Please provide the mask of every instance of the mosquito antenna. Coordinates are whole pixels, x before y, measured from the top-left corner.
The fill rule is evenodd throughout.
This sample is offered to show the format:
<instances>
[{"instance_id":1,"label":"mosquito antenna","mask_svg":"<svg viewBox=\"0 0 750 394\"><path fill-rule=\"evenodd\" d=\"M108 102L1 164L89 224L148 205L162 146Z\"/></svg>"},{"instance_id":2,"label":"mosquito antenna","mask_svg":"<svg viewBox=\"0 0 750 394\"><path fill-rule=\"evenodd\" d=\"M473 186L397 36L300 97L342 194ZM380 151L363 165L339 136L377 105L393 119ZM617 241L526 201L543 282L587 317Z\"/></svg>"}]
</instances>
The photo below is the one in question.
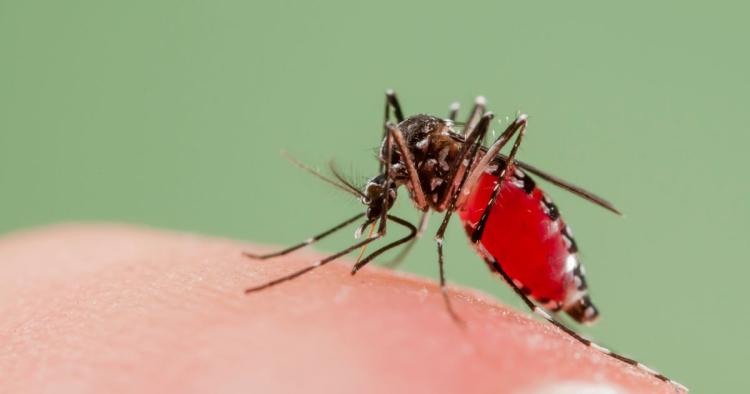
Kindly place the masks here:
<instances>
[{"instance_id":1,"label":"mosquito antenna","mask_svg":"<svg viewBox=\"0 0 750 394\"><path fill-rule=\"evenodd\" d=\"M351 190L355 192L359 196L363 198L367 198L361 191L342 176L336 167L333 158L328 163L330 169L333 174L336 178L338 180Z\"/></svg>"},{"instance_id":2,"label":"mosquito antenna","mask_svg":"<svg viewBox=\"0 0 750 394\"><path fill-rule=\"evenodd\" d=\"M327 183L328 183L357 197L362 197L362 193L355 188L348 184L344 185L338 183L322 174L318 170L311 167L297 160L286 152L285 150L281 150L281 155L291 162L296 166L304 170Z\"/></svg>"}]
</instances>

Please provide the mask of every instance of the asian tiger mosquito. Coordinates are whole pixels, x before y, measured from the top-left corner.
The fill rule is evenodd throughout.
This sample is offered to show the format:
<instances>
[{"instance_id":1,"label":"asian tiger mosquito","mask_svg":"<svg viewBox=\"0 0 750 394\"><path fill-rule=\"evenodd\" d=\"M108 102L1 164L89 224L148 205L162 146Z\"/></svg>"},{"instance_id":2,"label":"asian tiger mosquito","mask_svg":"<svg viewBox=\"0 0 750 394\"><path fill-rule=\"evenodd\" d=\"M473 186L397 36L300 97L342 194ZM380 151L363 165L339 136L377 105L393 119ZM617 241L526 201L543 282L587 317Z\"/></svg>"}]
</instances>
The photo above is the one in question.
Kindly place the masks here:
<instances>
[{"instance_id":1,"label":"asian tiger mosquito","mask_svg":"<svg viewBox=\"0 0 750 394\"><path fill-rule=\"evenodd\" d=\"M485 111L485 99L478 96L461 133L454 129L459 108L458 102L452 105L447 119L421 114L405 118L395 92L388 90L386 95L382 142L379 152L379 173L370 179L360 191L331 167L335 181L299 162L294 163L332 185L360 199L366 209L335 226L300 243L277 252L263 255L244 253L249 258L266 259L287 254L317 241L355 222L364 218L356 233L358 238L369 225L378 230L348 247L300 270L246 290L246 294L268 288L302 275L384 237L388 221L409 229L408 235L385 245L358 260L351 270L352 275L385 251L407 244L393 263L398 263L424 231L430 211L445 212L436 236L440 284L447 310L455 321L461 322L450 303L444 275L443 237L452 214L456 211L474 247L492 271L498 273L534 314L538 315L579 342L627 364L635 366L681 390L688 391L685 387L633 359L622 356L592 342L556 320L550 312L563 311L579 323L592 323L599 315L589 296L584 270L577 257L578 248L570 229L562 219L556 206L527 173L532 174L614 213L621 214L613 205L601 197L516 159L527 125L527 115L519 115L489 147L482 145L494 115ZM394 204L399 186L405 186L422 217L419 227L387 212ZM499 152L514 138L512 148L507 156ZM392 114L398 123L391 123Z\"/></svg>"}]
</instances>

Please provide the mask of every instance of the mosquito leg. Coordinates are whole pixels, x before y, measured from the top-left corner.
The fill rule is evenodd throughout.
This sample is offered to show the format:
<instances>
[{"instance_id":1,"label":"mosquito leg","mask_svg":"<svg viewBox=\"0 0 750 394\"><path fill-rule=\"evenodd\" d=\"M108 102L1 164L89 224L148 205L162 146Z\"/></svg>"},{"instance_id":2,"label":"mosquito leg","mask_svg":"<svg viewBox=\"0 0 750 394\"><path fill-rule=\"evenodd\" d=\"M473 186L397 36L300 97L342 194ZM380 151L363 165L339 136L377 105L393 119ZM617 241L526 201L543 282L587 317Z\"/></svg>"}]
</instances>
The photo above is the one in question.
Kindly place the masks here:
<instances>
[{"instance_id":1,"label":"mosquito leg","mask_svg":"<svg viewBox=\"0 0 750 394\"><path fill-rule=\"evenodd\" d=\"M464 130L464 136L467 137L472 129L477 126L477 124L484 113L486 105L486 99L482 96L476 97L474 105L466 122Z\"/></svg>"},{"instance_id":2,"label":"mosquito leg","mask_svg":"<svg viewBox=\"0 0 750 394\"><path fill-rule=\"evenodd\" d=\"M385 252L407 242L413 242L419 230L412 224L402 219L392 215L388 215L388 219L389 219L405 227L411 231L408 235L388 244L376 250L366 257L355 264L351 272L352 275L356 274L359 270L376 257Z\"/></svg>"},{"instance_id":3,"label":"mosquito leg","mask_svg":"<svg viewBox=\"0 0 750 394\"><path fill-rule=\"evenodd\" d=\"M389 199L391 190L390 186L391 180L390 175L390 171L392 163L393 149L393 141L394 137L392 133L386 131L383 143L383 148L381 148L381 155L384 151L384 162L382 167L384 178L382 189L384 191L382 197L380 221L378 233L385 236L387 220L387 212L389 208ZM389 124L385 124L386 129L389 129Z\"/></svg>"},{"instance_id":4,"label":"mosquito leg","mask_svg":"<svg viewBox=\"0 0 750 394\"><path fill-rule=\"evenodd\" d=\"M428 207L426 198L421 186L419 176L412 157L402 133L397 126L390 123L386 125L393 142L398 149L409 176L415 201L418 207L422 210L426 210ZM385 164L388 166L389 162Z\"/></svg>"},{"instance_id":5,"label":"mosquito leg","mask_svg":"<svg viewBox=\"0 0 750 394\"><path fill-rule=\"evenodd\" d=\"M440 288L444 301L447 310L453 320L458 324L462 326L465 324L455 311L450 300L448 289L446 283L444 267L443 246L443 233L436 236L438 252L439 274Z\"/></svg>"},{"instance_id":6,"label":"mosquito leg","mask_svg":"<svg viewBox=\"0 0 750 394\"><path fill-rule=\"evenodd\" d=\"M517 166L557 186L608 210L618 215L623 216L622 212L617 209L614 205L605 199L593 193L542 170L530 164L520 161L515 161ZM497 157L508 163L507 156L498 152L492 154L488 151L486 155L486 160L490 160ZM512 127L520 126L521 122L525 127L526 120L526 116L521 114L511 126ZM468 135L465 139L467 141Z\"/></svg>"},{"instance_id":7,"label":"mosquito leg","mask_svg":"<svg viewBox=\"0 0 750 394\"><path fill-rule=\"evenodd\" d=\"M476 156L481 146L481 144L488 130L490 123L494 116L492 113L486 113L480 120L475 129L471 130L469 134L462 143L461 149L458 154L451 167L447 180L448 187L445 188L446 192L439 198L437 205L445 210L452 196L452 191L458 189L458 183L462 182L463 176L471 166L468 162Z\"/></svg>"},{"instance_id":8,"label":"mosquito leg","mask_svg":"<svg viewBox=\"0 0 750 394\"><path fill-rule=\"evenodd\" d=\"M507 160L505 168L498 174L497 182L494 187L490 198L477 225L472 233L471 238L480 253L491 268L500 274L530 309L534 313L540 316L576 340L611 357L639 368L659 379L672 384L679 389L687 391L685 387L678 383L671 380L665 376L632 359L622 356L592 342L556 320L547 311L533 303L512 279L503 269L497 260L493 258L480 242L487 221L500 189L514 163L515 157L524 136L526 118L522 115L510 126L520 125L512 130L518 130L518 134ZM494 158L502 147L510 138L515 131L511 132L506 131L496 141L474 171L480 170L485 163L489 163L486 158Z\"/></svg>"},{"instance_id":9,"label":"mosquito leg","mask_svg":"<svg viewBox=\"0 0 750 394\"><path fill-rule=\"evenodd\" d=\"M385 113L384 124L390 120L390 109L392 108L394 112L397 122L401 122L405 119L398 99L394 90L388 89L386 92L386 100Z\"/></svg>"},{"instance_id":10,"label":"mosquito leg","mask_svg":"<svg viewBox=\"0 0 750 394\"><path fill-rule=\"evenodd\" d=\"M674 385L678 389L687 392L687 388L679 383L670 379L658 372L633 359L615 353L608 349L601 346L582 336L555 319L551 314L541 307L533 303L522 290L505 271L499 263L484 248L481 243L477 243L476 247L491 269L501 275L504 280L522 300L533 313L541 317L577 341L588 347L590 347L608 356L630 365L635 366L658 379Z\"/></svg>"},{"instance_id":11,"label":"mosquito leg","mask_svg":"<svg viewBox=\"0 0 750 394\"><path fill-rule=\"evenodd\" d=\"M328 256L321 260L315 262L307 267L287 275L278 278L260 285L246 289L244 294L247 294L268 288L273 286L296 278L314 269L322 266L338 258L372 242L382 237L382 233L377 233L364 240L354 244L337 253Z\"/></svg>"},{"instance_id":12,"label":"mosquito leg","mask_svg":"<svg viewBox=\"0 0 750 394\"><path fill-rule=\"evenodd\" d=\"M390 89L386 91L383 127L383 132L381 140L385 140L388 133L388 128L387 126L390 121L391 115L391 110L392 108L398 124L404 120L404 116L398 99L394 90ZM382 173L384 170L384 164L382 161L379 165L379 169Z\"/></svg>"},{"instance_id":13,"label":"mosquito leg","mask_svg":"<svg viewBox=\"0 0 750 394\"><path fill-rule=\"evenodd\" d=\"M451 196L450 203L435 238L437 242L440 283L441 291L448 311L454 321L463 326L463 323L454 310L450 301L445 279L443 247L444 234L452 214L455 210L457 200L466 184L468 176L468 171L464 171L458 186ZM478 125L478 130L479 134L470 149L470 154L466 168L471 168L481 145L481 139L486 132L490 121L494 116L490 113L484 115ZM454 167L464 165L463 159L454 163Z\"/></svg>"},{"instance_id":14,"label":"mosquito leg","mask_svg":"<svg viewBox=\"0 0 750 394\"><path fill-rule=\"evenodd\" d=\"M512 128L508 130L519 130L505 166L499 173L490 197L479 221L473 231L471 238L472 242L477 243L482 237L485 226L500 190L514 164L515 157L525 134L525 128L519 125L525 125L525 116L521 115L514 123L511 127L519 123L518 128ZM491 160L490 154L495 155L491 153L495 148L498 152L508 141L513 133L503 133L493 145L485 156L480 162L477 168L478 169L485 163L490 164L489 160L484 160L489 157ZM475 168L470 177L470 183L474 178Z\"/></svg>"},{"instance_id":15,"label":"mosquito leg","mask_svg":"<svg viewBox=\"0 0 750 394\"><path fill-rule=\"evenodd\" d=\"M463 189L470 189L474 186L469 183L469 173L468 169L471 169L476 158L481 144L481 138L486 133L489 123L493 117L493 113L486 113L483 117L478 126L477 138L473 141L473 145L468 149L469 153L467 162L463 164L463 160L457 160L453 165L454 169L456 167L465 166L468 171L463 171L461 178L453 193L446 195L449 200L449 205L447 206L446 213L436 235L439 248L441 248L442 242L442 237L447 228L448 223L452 214L456 210L458 199L463 193ZM481 162L473 169L482 171L486 168L481 167Z\"/></svg>"},{"instance_id":16,"label":"mosquito leg","mask_svg":"<svg viewBox=\"0 0 750 394\"><path fill-rule=\"evenodd\" d=\"M591 192L544 171L530 164L520 161L516 161L516 164L523 169L569 192L604 208L618 215L623 216L623 213L617 209L614 205L605 199ZM503 154L498 154L499 157L507 161L507 159Z\"/></svg>"},{"instance_id":17,"label":"mosquito leg","mask_svg":"<svg viewBox=\"0 0 750 394\"><path fill-rule=\"evenodd\" d=\"M382 265L392 269L396 268L400 265L411 250L415 244L421 237L426 230L429 219L429 211L425 211L422 215L415 237L411 239L401 251L391 260L382 264Z\"/></svg>"},{"instance_id":18,"label":"mosquito leg","mask_svg":"<svg viewBox=\"0 0 750 394\"><path fill-rule=\"evenodd\" d=\"M458 112L460 108L460 103L456 101L456 102L451 103L450 108L450 110L448 118L451 122L455 122L457 118Z\"/></svg>"},{"instance_id":19,"label":"mosquito leg","mask_svg":"<svg viewBox=\"0 0 750 394\"><path fill-rule=\"evenodd\" d=\"M512 123L505 130L495 141L490 148L487 149L479 163L470 173L468 183L472 185L478 180L484 171L499 154L499 152L513 136L516 133L520 130L525 130L527 122L527 115L521 115ZM459 199L458 206L460 206L465 198L471 191L471 189L465 189L463 194ZM509 159L506 163L511 162Z\"/></svg>"},{"instance_id":20,"label":"mosquito leg","mask_svg":"<svg viewBox=\"0 0 750 394\"><path fill-rule=\"evenodd\" d=\"M285 255L315 242L341 229L364 216L364 213L360 213L333 227L302 242L282 250L276 252L260 255L247 252L243 252L244 255L252 259L262 260Z\"/></svg>"}]
</instances>

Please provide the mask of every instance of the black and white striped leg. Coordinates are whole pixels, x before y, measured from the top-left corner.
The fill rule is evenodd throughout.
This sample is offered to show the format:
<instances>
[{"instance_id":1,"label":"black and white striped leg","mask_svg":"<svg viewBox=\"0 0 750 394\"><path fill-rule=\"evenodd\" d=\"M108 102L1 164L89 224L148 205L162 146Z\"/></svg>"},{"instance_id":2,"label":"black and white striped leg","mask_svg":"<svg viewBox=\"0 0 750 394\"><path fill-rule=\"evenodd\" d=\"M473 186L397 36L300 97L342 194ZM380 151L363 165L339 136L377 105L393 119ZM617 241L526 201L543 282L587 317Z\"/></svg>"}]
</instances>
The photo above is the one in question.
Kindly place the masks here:
<instances>
[{"instance_id":1,"label":"black and white striped leg","mask_svg":"<svg viewBox=\"0 0 750 394\"><path fill-rule=\"evenodd\" d=\"M446 283L444 267L443 246L443 241L444 239L442 233L436 237L438 253L439 273L440 288L444 301L447 310L453 321L462 326L466 325L464 322L455 311L450 300L450 297Z\"/></svg>"},{"instance_id":2,"label":"black and white striped leg","mask_svg":"<svg viewBox=\"0 0 750 394\"><path fill-rule=\"evenodd\" d=\"M426 230L429 219L429 211L427 211L422 214L419 225L417 231L415 235L403 249L391 260L381 264L387 267L393 269L397 268L404 260L407 256L415 244L421 237Z\"/></svg>"},{"instance_id":3,"label":"black and white striped leg","mask_svg":"<svg viewBox=\"0 0 750 394\"><path fill-rule=\"evenodd\" d=\"M464 174L471 172L471 163L475 163L475 158L489 129L489 125L494 116L491 112L484 114L474 128L464 130L468 133L455 160L451 165L446 184L450 186L444 190L451 191L459 188L459 184L466 183L464 180ZM446 193L438 199L438 206L447 208L454 193Z\"/></svg>"},{"instance_id":4,"label":"black and white striped leg","mask_svg":"<svg viewBox=\"0 0 750 394\"><path fill-rule=\"evenodd\" d=\"M503 132L493 143L490 147L486 149L479 163L470 172L467 183L471 185L475 184L483 174L488 166L498 157L502 157L507 161L507 157L500 155L499 152L516 133L520 130L525 129L527 122L527 118L525 115L521 115L503 131ZM466 197L470 194L471 190L470 188L464 190L464 193L459 197L458 206L461 206Z\"/></svg>"},{"instance_id":5,"label":"black and white striped leg","mask_svg":"<svg viewBox=\"0 0 750 394\"><path fill-rule=\"evenodd\" d=\"M336 253L319 260L304 268L287 275L278 278L254 287L249 288L245 290L245 294L259 291L296 278L307 273L332 261L370 243L383 237L383 234L378 232L362 241L356 243ZM402 243L408 241L409 238L413 236L416 231L415 227L402 219L387 214L387 218L410 229L410 234L400 240ZM379 250L373 253L383 253Z\"/></svg>"},{"instance_id":6,"label":"black and white striped leg","mask_svg":"<svg viewBox=\"0 0 750 394\"><path fill-rule=\"evenodd\" d=\"M439 279L440 289L445 303L446 309L453 320L460 325L463 326L464 322L456 312L451 303L446 281L445 277L444 262L444 253L443 251L444 235L440 234L436 235L436 239L438 255Z\"/></svg>"},{"instance_id":7,"label":"black and white striped leg","mask_svg":"<svg viewBox=\"0 0 750 394\"><path fill-rule=\"evenodd\" d=\"M390 111L392 107L396 120L400 123L404 120L404 116L398 99L396 94L394 90L388 89L386 92L385 111L384 124L390 120Z\"/></svg>"},{"instance_id":8,"label":"black and white striped leg","mask_svg":"<svg viewBox=\"0 0 750 394\"><path fill-rule=\"evenodd\" d=\"M384 236L386 231L388 204L389 192L391 183L390 174L393 150L393 134L388 131L388 122L385 126L386 128L384 142L384 162L381 162L382 166L383 174L385 174L382 187L385 192L382 195L382 208L380 218L380 224L378 229L378 233Z\"/></svg>"},{"instance_id":9,"label":"black and white striped leg","mask_svg":"<svg viewBox=\"0 0 750 394\"><path fill-rule=\"evenodd\" d=\"M404 120L404 116L398 99L394 90L388 89L385 95L385 107L384 111L383 132L381 140L385 139L388 133L388 128L387 126L390 121L391 117L391 110L392 108L398 124ZM379 171L382 173L385 167L385 163L380 162L379 167Z\"/></svg>"},{"instance_id":10,"label":"black and white striped leg","mask_svg":"<svg viewBox=\"0 0 750 394\"><path fill-rule=\"evenodd\" d=\"M458 198L466 184L469 172L476 158L482 139L488 130L490 121L493 119L493 115L490 113L484 115L478 124L476 134L477 138L473 140L472 146L469 149L468 163L465 164L467 170L463 172L461 179L455 191L451 194L450 203L435 237L438 251L440 286L446 307L453 320L463 326L463 322L457 314L452 306L446 285L444 266L444 255L443 251L444 235L453 212L456 208L456 203ZM459 159L453 165L454 167L464 165L463 160L459 155Z\"/></svg>"},{"instance_id":11,"label":"black and white striped leg","mask_svg":"<svg viewBox=\"0 0 750 394\"><path fill-rule=\"evenodd\" d=\"M460 103L456 101L456 102L451 103L450 108L450 110L448 118L451 122L455 122L457 118L460 107Z\"/></svg>"},{"instance_id":12,"label":"black and white striped leg","mask_svg":"<svg viewBox=\"0 0 750 394\"><path fill-rule=\"evenodd\" d=\"M515 132L518 131L514 144L510 153L505 167L498 173L497 180L490 197L481 217L474 230L471 237L472 242L476 243L482 238L486 223L493 207L500 190L507 177L508 171L511 167L524 136L525 130L526 117L522 115L500 136L488 151L488 153L480 162L474 172L482 168L485 163L489 164L489 160L485 160L494 151L499 151L510 139ZM474 173L469 177L474 180Z\"/></svg>"},{"instance_id":13,"label":"black and white striped leg","mask_svg":"<svg viewBox=\"0 0 750 394\"><path fill-rule=\"evenodd\" d=\"M607 210L620 216L624 214L619 210L610 202L594 193L551 174L523 161L517 160L516 165L530 173L561 188L597 205ZM498 157L507 162L507 157L502 154L498 154Z\"/></svg>"},{"instance_id":14,"label":"black and white striped leg","mask_svg":"<svg viewBox=\"0 0 750 394\"><path fill-rule=\"evenodd\" d=\"M376 250L355 264L351 272L352 275L356 274L359 270L379 255L387 251L397 247L408 242L410 246L415 239L418 233L418 229L412 224L402 219L392 215L388 215L389 219L405 227L410 231L408 235L390 243Z\"/></svg>"},{"instance_id":15,"label":"black and white striped leg","mask_svg":"<svg viewBox=\"0 0 750 394\"><path fill-rule=\"evenodd\" d=\"M491 269L501 275L504 280L522 300L533 313L541 317L577 341L588 347L590 347L608 356L630 365L634 366L642 370L658 379L673 385L676 390L687 392L688 390L685 386L673 380L643 364L633 359L617 354L606 348L601 346L582 336L555 319L550 313L530 300L523 291L504 270L500 264L485 250L481 243L477 243L475 246L486 262Z\"/></svg>"},{"instance_id":16,"label":"black and white striped leg","mask_svg":"<svg viewBox=\"0 0 750 394\"><path fill-rule=\"evenodd\" d=\"M337 253L330 255L323 259L315 262L307 267L287 275L278 278L257 286L246 289L245 294L262 290L298 277L314 269L322 266L358 248L366 245L382 237L382 234L377 233Z\"/></svg>"},{"instance_id":17,"label":"black and white striped leg","mask_svg":"<svg viewBox=\"0 0 750 394\"><path fill-rule=\"evenodd\" d=\"M482 96L476 97L474 105L466 122L464 130L464 136L467 137L469 132L477 125L484 113L486 106L486 99Z\"/></svg>"},{"instance_id":18,"label":"black and white striped leg","mask_svg":"<svg viewBox=\"0 0 750 394\"><path fill-rule=\"evenodd\" d=\"M325 237L339 230L363 217L365 213L360 213L321 233L309 238L302 242L279 251L261 255L248 252L242 252L245 256L252 259L263 260L285 255L306 246L316 242Z\"/></svg>"}]
</instances>

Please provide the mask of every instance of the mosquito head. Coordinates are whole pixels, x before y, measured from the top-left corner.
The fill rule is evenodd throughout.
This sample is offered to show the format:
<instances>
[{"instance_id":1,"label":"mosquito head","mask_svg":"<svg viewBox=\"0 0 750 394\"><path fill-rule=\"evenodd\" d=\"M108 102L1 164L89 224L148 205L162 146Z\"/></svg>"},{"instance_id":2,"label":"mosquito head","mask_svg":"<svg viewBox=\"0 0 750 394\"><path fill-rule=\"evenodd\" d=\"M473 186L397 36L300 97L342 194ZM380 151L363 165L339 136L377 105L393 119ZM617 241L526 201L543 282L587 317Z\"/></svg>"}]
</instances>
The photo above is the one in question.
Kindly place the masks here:
<instances>
[{"instance_id":1,"label":"mosquito head","mask_svg":"<svg viewBox=\"0 0 750 394\"><path fill-rule=\"evenodd\" d=\"M392 181L389 181L387 187L385 183L386 179L385 174L381 174L370 179L364 187L362 193L363 195L361 199L362 203L367 206L367 219L374 220L380 217L384 210L387 211L393 206L397 196L396 188Z\"/></svg>"}]
</instances>

